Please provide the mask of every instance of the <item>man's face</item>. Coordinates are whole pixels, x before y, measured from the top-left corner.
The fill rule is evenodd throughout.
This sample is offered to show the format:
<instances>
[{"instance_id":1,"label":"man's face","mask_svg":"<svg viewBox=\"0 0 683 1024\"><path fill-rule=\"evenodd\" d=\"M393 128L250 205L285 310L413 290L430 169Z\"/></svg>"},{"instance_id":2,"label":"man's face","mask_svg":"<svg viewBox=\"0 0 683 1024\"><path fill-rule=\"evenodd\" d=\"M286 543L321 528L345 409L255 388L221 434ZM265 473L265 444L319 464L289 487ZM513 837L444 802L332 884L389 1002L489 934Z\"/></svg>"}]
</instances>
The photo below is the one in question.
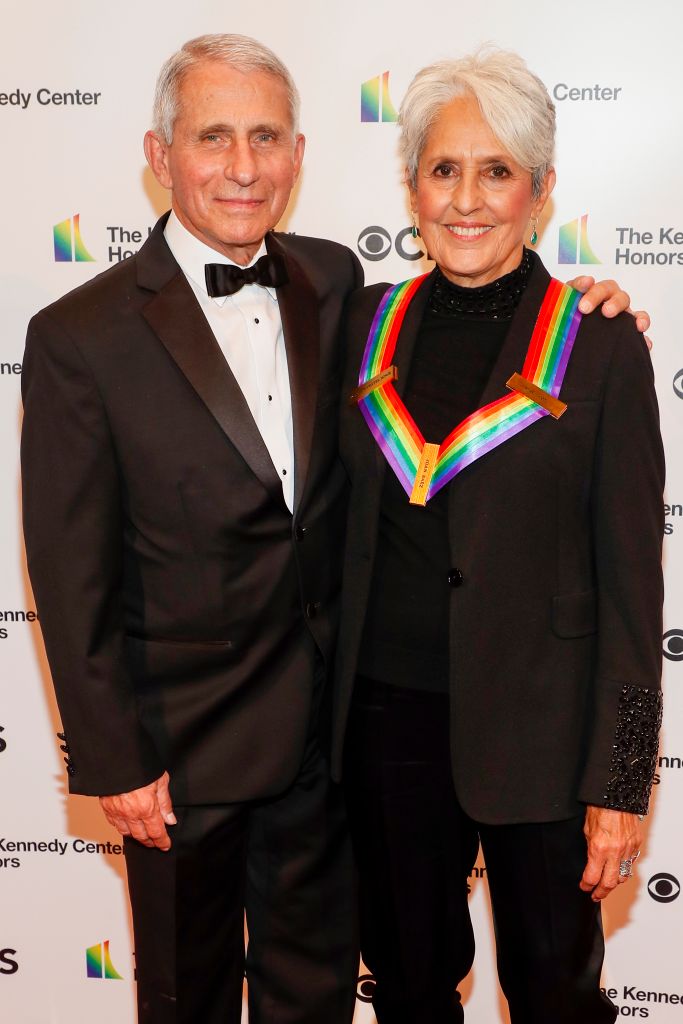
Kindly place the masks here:
<instances>
[{"instance_id":1,"label":"man's face","mask_svg":"<svg viewBox=\"0 0 683 1024\"><path fill-rule=\"evenodd\" d=\"M145 150L152 169L161 185L172 190L172 208L185 227L202 241L242 266L252 259L267 232L276 225L283 213L300 170L304 147L304 136L294 136L285 85L272 74L256 71L241 73L218 61L207 61L190 70L180 86L178 115L170 145L150 131L145 138Z\"/></svg>"}]
</instances>

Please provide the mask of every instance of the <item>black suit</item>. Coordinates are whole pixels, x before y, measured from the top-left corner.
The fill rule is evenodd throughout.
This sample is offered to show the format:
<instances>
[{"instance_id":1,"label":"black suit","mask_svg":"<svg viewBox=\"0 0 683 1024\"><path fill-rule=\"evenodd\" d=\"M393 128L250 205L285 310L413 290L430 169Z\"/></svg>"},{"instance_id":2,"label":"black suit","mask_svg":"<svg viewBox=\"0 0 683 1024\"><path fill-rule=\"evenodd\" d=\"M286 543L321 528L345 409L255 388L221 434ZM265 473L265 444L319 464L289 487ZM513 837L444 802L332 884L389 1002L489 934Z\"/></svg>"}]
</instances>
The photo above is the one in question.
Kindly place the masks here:
<instances>
[{"instance_id":1,"label":"black suit","mask_svg":"<svg viewBox=\"0 0 683 1024\"><path fill-rule=\"evenodd\" d=\"M629 315L610 322L597 313L583 319L560 394L569 407L562 419L543 418L470 465L448 485L449 564L443 566L444 588L449 581L449 694L420 694L357 680L358 662L377 549L384 476L391 471L358 408L341 403L341 451L352 485L338 655L333 764L340 776L350 708L351 730L347 745L347 776L361 868L363 953L377 977L376 1006L381 1022L461 1021L452 990L469 968L473 951L465 894L466 880L481 836L494 899L500 972L514 1021L607 1021L615 1013L598 994L601 934L590 900L577 890L586 855L581 829L585 803L645 812L656 758L660 697L662 577L661 568L663 458L650 360ZM506 394L506 380L521 368L549 277L539 261L533 270L478 406ZM354 295L348 317L348 356L344 396L356 386L364 345L385 284ZM404 394L430 288L428 279L410 306L396 345L397 391ZM567 926L545 942L554 914Z\"/></svg>"},{"instance_id":2,"label":"black suit","mask_svg":"<svg viewBox=\"0 0 683 1024\"><path fill-rule=\"evenodd\" d=\"M488 824L559 820L575 813L581 803L622 806L609 780L626 769L612 763L614 739L620 712L632 690L649 689L657 699L660 691L662 581L661 566L663 458L651 364L646 350L628 314L607 322L599 312L584 317L560 394L569 409L561 419L544 418L471 465L449 484L449 531L452 566L461 569L463 583L451 590L450 618L452 753L454 782L464 809ZM342 403L341 450L352 484L339 646L334 765L340 771L345 721L351 696L376 545L382 481L388 466L357 408ZM480 402L480 407L505 394L507 377L522 368L538 309L550 277L540 263L534 270ZM348 319L348 359L344 395L354 388L371 319L386 285L377 285L354 297ZM425 284L411 305L396 350L399 394L404 389L430 283ZM637 792L631 810L644 810L643 793ZM643 788L649 794L650 774Z\"/></svg>"},{"instance_id":3,"label":"black suit","mask_svg":"<svg viewBox=\"0 0 683 1024\"><path fill-rule=\"evenodd\" d=\"M344 247L322 240L270 234L265 244L285 258L290 281L278 291L292 394L295 478L293 516L284 503L281 483L247 405L187 281L165 243L163 217L139 253L36 315L29 327L23 381L25 415L22 445L25 529L29 568L67 739L71 792L102 795L130 791L170 771L172 795L177 806L232 805L269 799L292 789L305 758L310 762L311 722L335 637L346 484L336 453L336 401L339 384L338 324L344 299L363 278L356 258Z\"/></svg>"}]
</instances>

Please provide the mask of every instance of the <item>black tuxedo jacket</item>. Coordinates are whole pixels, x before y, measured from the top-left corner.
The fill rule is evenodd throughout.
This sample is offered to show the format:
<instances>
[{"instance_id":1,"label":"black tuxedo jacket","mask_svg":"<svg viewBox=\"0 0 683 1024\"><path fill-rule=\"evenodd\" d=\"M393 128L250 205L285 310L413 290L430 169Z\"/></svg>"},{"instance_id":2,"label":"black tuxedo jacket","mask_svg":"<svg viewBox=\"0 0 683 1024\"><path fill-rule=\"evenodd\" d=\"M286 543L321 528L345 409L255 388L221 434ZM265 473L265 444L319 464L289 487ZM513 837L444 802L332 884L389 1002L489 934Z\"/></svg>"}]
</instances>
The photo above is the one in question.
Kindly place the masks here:
<instances>
[{"instance_id":1,"label":"black tuxedo jacket","mask_svg":"<svg viewBox=\"0 0 683 1024\"><path fill-rule=\"evenodd\" d=\"M661 569L663 458L651 365L646 348L627 314L608 322L599 312L583 318L561 392L569 408L561 419L543 418L474 463L449 483L449 537L451 564L443 566L445 587L452 567L462 570L462 585L450 589L450 666L452 761L455 786L462 806L475 820L492 823L558 820L578 812L578 801L637 810L645 807L654 769L660 698L662 582ZM390 470L358 408L342 400L340 449L352 482L337 667L334 758L335 774L340 774L344 733L354 680L376 550L383 478ZM507 393L505 382L522 365L549 276L538 261L480 401L481 406ZM347 396L355 385L370 324L386 284L354 295L348 317L348 361L343 390ZM409 307L396 348L399 394L404 391L429 287L429 278Z\"/></svg>"},{"instance_id":2,"label":"black tuxedo jacket","mask_svg":"<svg viewBox=\"0 0 683 1024\"><path fill-rule=\"evenodd\" d=\"M317 649L328 662L336 633L346 482L337 458L337 401L340 379L338 328L344 300L363 281L359 263L348 249L325 240L270 234L265 244L286 259L290 282L278 291L291 384L295 456L295 505L293 517L285 505L279 478L246 403L188 283L165 244L163 217L139 253L38 313L29 326L23 375L24 421L22 444L24 523L29 569L67 740L71 791L99 795L130 791L170 770L173 799L181 803L229 802L269 795L286 787L298 769L308 725Z\"/></svg>"}]
</instances>

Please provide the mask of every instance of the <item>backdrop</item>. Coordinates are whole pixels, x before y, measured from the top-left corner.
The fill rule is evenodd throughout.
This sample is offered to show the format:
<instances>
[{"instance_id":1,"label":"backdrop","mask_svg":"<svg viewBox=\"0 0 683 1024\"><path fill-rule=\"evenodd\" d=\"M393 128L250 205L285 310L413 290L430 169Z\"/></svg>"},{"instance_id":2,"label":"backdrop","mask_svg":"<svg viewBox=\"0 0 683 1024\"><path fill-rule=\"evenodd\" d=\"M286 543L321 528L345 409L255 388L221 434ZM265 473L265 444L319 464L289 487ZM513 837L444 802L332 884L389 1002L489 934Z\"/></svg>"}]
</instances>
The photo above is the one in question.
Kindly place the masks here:
<instances>
[{"instance_id":1,"label":"backdrop","mask_svg":"<svg viewBox=\"0 0 683 1024\"><path fill-rule=\"evenodd\" d=\"M680 201L683 95L679 79L683 14L677 0L547 3L449 0L346 0L342 3L266 0L251 4L214 0L102 4L65 0L53 5L28 0L3 7L0 70L1 193L5 243L0 254L3 301L0 340L0 690L0 1005L11 1024L133 1024L134 960L120 844L88 798L66 798L63 769L55 733L59 728L25 567L20 532L17 455L23 342L27 320L39 308L136 250L169 201L146 170L140 142L149 120L153 84L161 62L187 39L204 32L235 31L256 36L281 54L299 84L303 98L302 127L308 138L304 172L283 224L287 230L339 239L360 254L368 282L405 279L428 268L411 236L396 149L395 111L414 72L434 59L463 53L488 40L520 52L546 83L558 107L557 187L541 226L539 250L550 271L565 279L580 271L618 279L652 315L655 365L668 460L664 661L665 722L647 843L634 880L606 903L607 964L603 980L623 1017L668 1024L683 1018L683 992L679 943L683 910L683 824L680 816L683 754L683 595L679 575L683 557L683 483L682 472L683 356L677 310L683 281L683 206ZM464 988L468 1024L497 1024L508 1020L496 980L485 868L480 861L473 875L471 900L478 945L476 965ZM356 1022L374 1022L369 1000L373 983L361 967ZM527 885L534 885L534 865L529 863Z\"/></svg>"}]
</instances>

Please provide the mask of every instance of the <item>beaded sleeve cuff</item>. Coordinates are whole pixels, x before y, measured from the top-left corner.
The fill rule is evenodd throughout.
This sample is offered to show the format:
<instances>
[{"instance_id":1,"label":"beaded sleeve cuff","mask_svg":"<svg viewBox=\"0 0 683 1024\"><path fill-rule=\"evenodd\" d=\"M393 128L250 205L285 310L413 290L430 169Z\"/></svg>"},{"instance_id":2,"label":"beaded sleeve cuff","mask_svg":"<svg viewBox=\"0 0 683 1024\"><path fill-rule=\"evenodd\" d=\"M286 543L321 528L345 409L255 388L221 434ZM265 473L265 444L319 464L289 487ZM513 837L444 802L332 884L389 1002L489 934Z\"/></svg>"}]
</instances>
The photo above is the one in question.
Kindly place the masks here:
<instances>
[{"instance_id":1,"label":"beaded sleeve cuff","mask_svg":"<svg viewBox=\"0 0 683 1024\"><path fill-rule=\"evenodd\" d=\"M605 807L640 814L647 813L650 793L657 760L658 736L662 718L662 696L660 691L628 685L623 685L619 699L618 712L609 777L604 797Z\"/></svg>"}]
</instances>

